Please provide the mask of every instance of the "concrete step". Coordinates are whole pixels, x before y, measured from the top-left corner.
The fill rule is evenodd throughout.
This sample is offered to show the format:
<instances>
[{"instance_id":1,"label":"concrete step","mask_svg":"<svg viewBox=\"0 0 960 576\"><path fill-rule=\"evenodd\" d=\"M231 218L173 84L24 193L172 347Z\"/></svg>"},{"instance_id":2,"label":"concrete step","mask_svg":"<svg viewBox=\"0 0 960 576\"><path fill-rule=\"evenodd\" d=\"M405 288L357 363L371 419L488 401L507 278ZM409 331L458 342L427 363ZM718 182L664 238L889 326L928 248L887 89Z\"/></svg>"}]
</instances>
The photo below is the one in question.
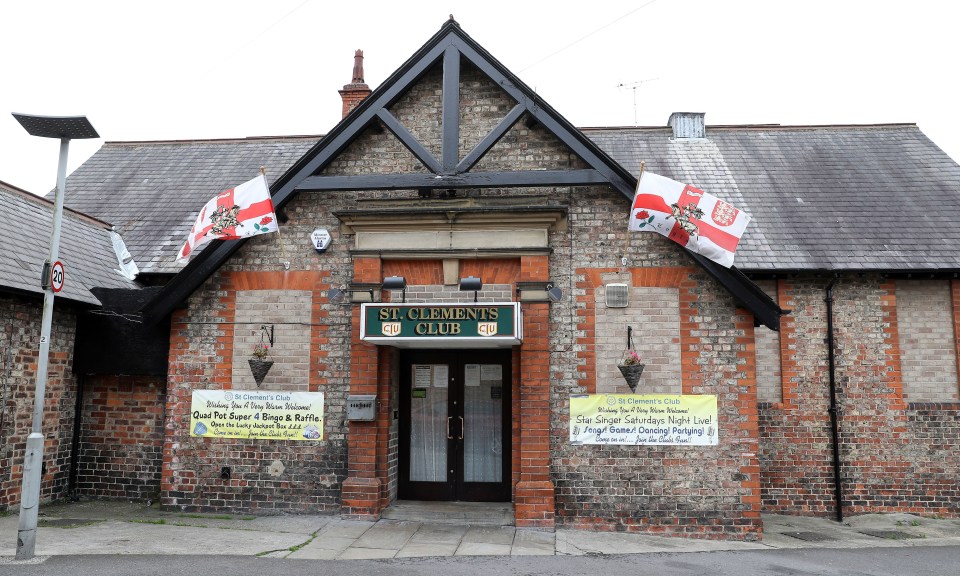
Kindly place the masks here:
<instances>
[{"instance_id":1,"label":"concrete step","mask_svg":"<svg viewBox=\"0 0 960 576\"><path fill-rule=\"evenodd\" d=\"M514 526L514 509L511 503L498 502L494 503L478 502L435 502L398 500L382 512L382 519L407 521L436 524L487 526Z\"/></svg>"}]
</instances>

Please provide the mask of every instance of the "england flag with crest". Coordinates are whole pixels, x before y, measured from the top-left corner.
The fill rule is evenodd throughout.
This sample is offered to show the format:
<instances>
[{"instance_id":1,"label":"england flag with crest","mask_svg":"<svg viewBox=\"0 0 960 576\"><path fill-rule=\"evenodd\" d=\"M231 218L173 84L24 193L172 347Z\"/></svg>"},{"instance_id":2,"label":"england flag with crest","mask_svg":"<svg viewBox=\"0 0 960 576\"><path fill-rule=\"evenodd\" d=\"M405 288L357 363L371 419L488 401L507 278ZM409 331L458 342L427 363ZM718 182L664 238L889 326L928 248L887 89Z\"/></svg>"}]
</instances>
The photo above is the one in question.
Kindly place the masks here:
<instances>
[{"instance_id":1,"label":"england flag with crest","mask_svg":"<svg viewBox=\"0 0 960 576\"><path fill-rule=\"evenodd\" d=\"M269 188L262 174L251 180L221 193L209 201L199 213L185 243L178 254L177 261L187 261L191 254L207 243L215 239L228 240L238 239L266 233L279 231Z\"/></svg>"},{"instance_id":2,"label":"england flag with crest","mask_svg":"<svg viewBox=\"0 0 960 576\"><path fill-rule=\"evenodd\" d=\"M659 175L644 171L641 176L631 209L629 227L630 231L654 231L666 236L691 251L702 255L728 268L732 266L738 243L751 219L750 215L721 200L690 185L684 184Z\"/></svg>"}]
</instances>

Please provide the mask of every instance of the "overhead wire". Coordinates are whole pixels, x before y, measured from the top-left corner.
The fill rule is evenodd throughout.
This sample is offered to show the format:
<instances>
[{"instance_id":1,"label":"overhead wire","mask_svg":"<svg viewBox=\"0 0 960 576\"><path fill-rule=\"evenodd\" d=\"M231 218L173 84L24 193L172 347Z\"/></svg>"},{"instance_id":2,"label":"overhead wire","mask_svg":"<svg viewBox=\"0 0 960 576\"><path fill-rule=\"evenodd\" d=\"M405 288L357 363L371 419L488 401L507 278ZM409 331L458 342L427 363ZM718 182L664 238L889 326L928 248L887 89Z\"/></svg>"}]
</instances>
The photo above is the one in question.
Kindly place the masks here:
<instances>
[{"instance_id":1,"label":"overhead wire","mask_svg":"<svg viewBox=\"0 0 960 576\"><path fill-rule=\"evenodd\" d=\"M649 6L658 0L651 0L646 3L628 12L608 23L598 28L570 43L538 60L522 69L517 72L518 74L526 71L549 59L592 36L635 13Z\"/></svg>"}]
</instances>

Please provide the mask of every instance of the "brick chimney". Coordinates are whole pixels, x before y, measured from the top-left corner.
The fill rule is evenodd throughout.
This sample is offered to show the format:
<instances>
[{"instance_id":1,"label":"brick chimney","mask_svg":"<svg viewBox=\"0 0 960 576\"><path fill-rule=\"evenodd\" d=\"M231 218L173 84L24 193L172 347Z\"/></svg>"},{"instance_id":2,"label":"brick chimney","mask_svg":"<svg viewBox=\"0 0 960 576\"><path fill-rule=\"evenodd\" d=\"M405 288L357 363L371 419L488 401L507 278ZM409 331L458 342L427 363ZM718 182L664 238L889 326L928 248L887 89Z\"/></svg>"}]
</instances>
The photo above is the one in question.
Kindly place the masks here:
<instances>
[{"instance_id":1,"label":"brick chimney","mask_svg":"<svg viewBox=\"0 0 960 576\"><path fill-rule=\"evenodd\" d=\"M342 90L339 90L342 100L342 117L346 117L359 103L371 93L369 86L364 83L363 58L363 51L358 49L355 53L352 79L351 83L344 85Z\"/></svg>"}]
</instances>

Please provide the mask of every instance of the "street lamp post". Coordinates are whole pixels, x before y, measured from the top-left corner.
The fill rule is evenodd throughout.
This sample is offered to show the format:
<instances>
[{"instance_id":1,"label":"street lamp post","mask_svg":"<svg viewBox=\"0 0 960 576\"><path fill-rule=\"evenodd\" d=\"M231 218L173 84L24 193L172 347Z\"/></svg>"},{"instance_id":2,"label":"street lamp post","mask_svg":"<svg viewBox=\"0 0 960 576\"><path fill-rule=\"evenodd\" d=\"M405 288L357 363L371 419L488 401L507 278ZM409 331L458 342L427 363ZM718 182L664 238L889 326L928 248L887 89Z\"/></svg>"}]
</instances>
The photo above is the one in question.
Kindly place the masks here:
<instances>
[{"instance_id":1,"label":"street lamp post","mask_svg":"<svg viewBox=\"0 0 960 576\"><path fill-rule=\"evenodd\" d=\"M68 151L70 139L99 138L97 133L85 116L62 117L37 116L13 113L16 120L34 137L60 138L60 151L53 219L48 259L41 275L41 285L44 289L44 298L31 432L28 436L24 458L16 556L19 561L33 558L35 550L44 444L42 424L45 390L47 378L49 348L54 298L54 289L49 277L51 265L57 261L59 248ZM60 288L64 279L61 275Z\"/></svg>"}]
</instances>

